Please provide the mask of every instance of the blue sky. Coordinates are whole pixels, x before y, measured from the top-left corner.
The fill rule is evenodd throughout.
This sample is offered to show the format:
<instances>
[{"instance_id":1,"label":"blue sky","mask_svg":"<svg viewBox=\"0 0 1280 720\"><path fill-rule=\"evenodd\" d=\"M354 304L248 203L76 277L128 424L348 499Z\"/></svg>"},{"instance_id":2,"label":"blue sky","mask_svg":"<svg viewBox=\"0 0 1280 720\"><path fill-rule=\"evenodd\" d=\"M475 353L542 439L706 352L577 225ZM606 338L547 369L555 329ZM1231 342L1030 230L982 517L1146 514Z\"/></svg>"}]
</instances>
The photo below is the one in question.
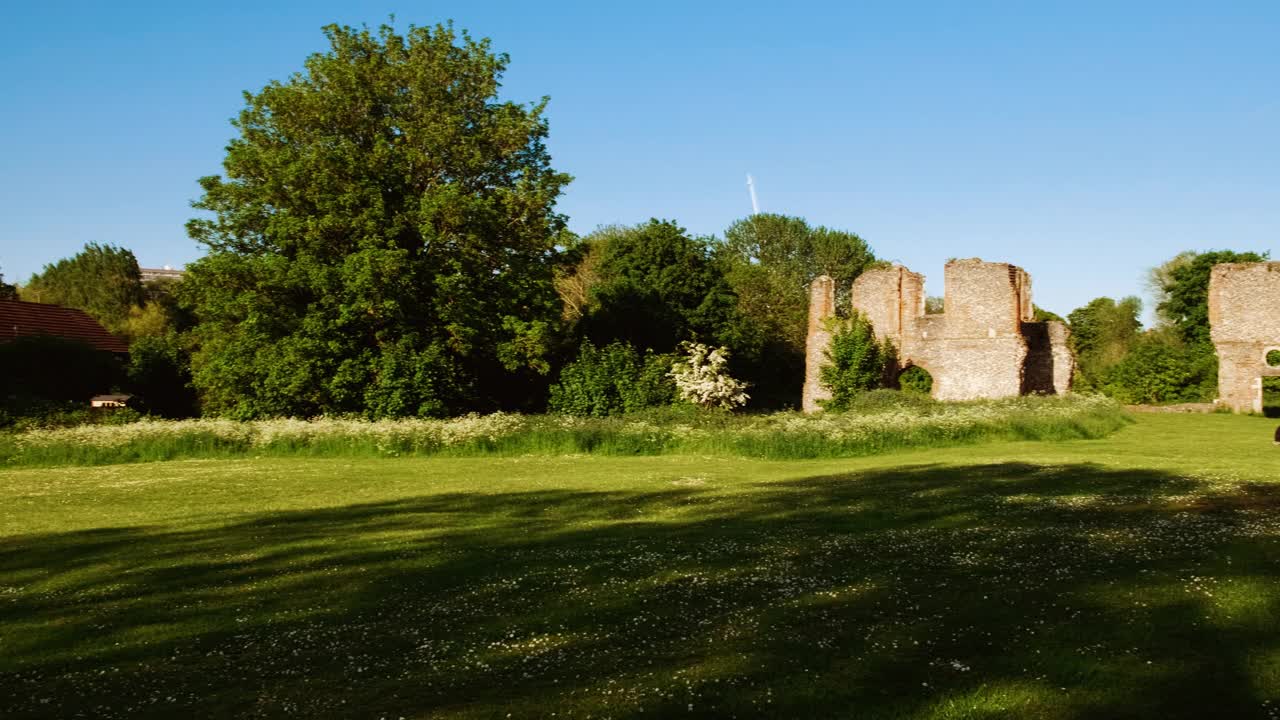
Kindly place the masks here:
<instances>
[{"instance_id":1,"label":"blue sky","mask_svg":"<svg viewBox=\"0 0 1280 720\"><path fill-rule=\"evenodd\" d=\"M1280 3L1268 2L607 3L369 2L315 0L295 3L13 3L6 10L8 37L0 49L0 272L16 281L93 241L131 247L145 267L190 262L201 251L183 232L199 176L217 173L242 94L299 69L306 55L325 48L319 27L328 22L378 24L394 13L400 26L451 19L512 56L503 97L529 101L549 94L553 164L577 177L559 206L579 233L608 223L634 223L653 216L675 219L696 233L715 234L750 210L744 175L755 175L762 208L857 232L882 256L927 274L930 293L941 294L941 265L952 256L1018 263L1032 272L1037 303L1063 314L1099 295L1141 294L1145 270L1184 249L1273 250L1280 240Z\"/></svg>"}]
</instances>

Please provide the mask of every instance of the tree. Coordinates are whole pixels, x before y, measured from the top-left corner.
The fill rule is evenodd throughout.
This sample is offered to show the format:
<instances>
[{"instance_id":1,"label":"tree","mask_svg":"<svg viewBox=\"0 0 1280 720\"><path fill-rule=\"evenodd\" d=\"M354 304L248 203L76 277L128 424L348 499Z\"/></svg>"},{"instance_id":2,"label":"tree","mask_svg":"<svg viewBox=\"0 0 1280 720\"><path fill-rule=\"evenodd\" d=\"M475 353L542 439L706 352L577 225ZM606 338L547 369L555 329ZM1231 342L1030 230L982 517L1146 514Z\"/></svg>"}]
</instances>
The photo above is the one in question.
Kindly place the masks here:
<instances>
[{"instance_id":1,"label":"tree","mask_svg":"<svg viewBox=\"0 0 1280 720\"><path fill-rule=\"evenodd\" d=\"M852 281L877 261L867 243L855 234L823 227L812 228L803 218L772 214L758 214L735 222L725 232L724 238L717 248L717 254L726 267L725 274L737 296L741 313L781 337L791 348L802 353L806 342L810 283L824 273L834 279L838 294L837 306L846 306Z\"/></svg>"},{"instance_id":2,"label":"tree","mask_svg":"<svg viewBox=\"0 0 1280 720\"><path fill-rule=\"evenodd\" d=\"M190 417L198 413L198 403L191 381L189 355L182 346L178 333L170 332L162 335L153 335L141 337L130 346L129 360L125 369L127 374L126 389L139 398L142 410L164 417L171 418Z\"/></svg>"},{"instance_id":3,"label":"tree","mask_svg":"<svg viewBox=\"0 0 1280 720\"><path fill-rule=\"evenodd\" d=\"M370 30L331 25L324 29L330 48L307 58L303 71L247 95L224 161L225 175L201 178L204 194L193 206L212 215L188 222L189 234L208 248L208 254L189 268L183 293L194 316L192 374L207 411L241 417L359 412L368 416L441 415L472 409L520 407L531 401L528 379L550 371L545 352L560 314L552 281L564 219L553 207L570 176L552 170L546 146L545 98L529 106L497 99L508 58L450 25Z\"/></svg>"},{"instance_id":4,"label":"tree","mask_svg":"<svg viewBox=\"0 0 1280 720\"><path fill-rule=\"evenodd\" d=\"M1213 353L1206 354L1194 346L1188 345L1170 328L1145 332L1121 361L1108 370L1103 388L1104 393L1123 402L1151 404L1158 403L1203 401L1213 397L1216 391L1217 359Z\"/></svg>"},{"instance_id":5,"label":"tree","mask_svg":"<svg viewBox=\"0 0 1280 720\"><path fill-rule=\"evenodd\" d=\"M834 410L847 410L857 397L866 391L884 387L887 371L894 364L896 353L889 341L879 342L869 320L860 313L855 312L852 317L845 320L833 318L827 321L837 325L826 353L828 363L820 369L820 383L831 391L832 397L823 403L824 408Z\"/></svg>"},{"instance_id":6,"label":"tree","mask_svg":"<svg viewBox=\"0 0 1280 720\"><path fill-rule=\"evenodd\" d=\"M733 292L712 260L708 239L691 237L682 227L671 221L653 219L635 227L611 231L590 241L600 249L587 252L588 259L598 251L597 278L591 286L587 306L578 328L582 335L598 344L621 340L641 349L651 349L659 353L670 353L685 340L718 341L733 321L734 305Z\"/></svg>"},{"instance_id":7,"label":"tree","mask_svg":"<svg viewBox=\"0 0 1280 720\"><path fill-rule=\"evenodd\" d=\"M821 227L814 228L801 218L771 214L758 214L732 223L716 248L716 256L736 297L737 319L721 339L734 350L734 373L752 383L754 406L777 407L796 404L803 381L810 283L824 273L836 281L838 307L847 307L852 281L877 262L866 242L853 233Z\"/></svg>"},{"instance_id":8,"label":"tree","mask_svg":"<svg viewBox=\"0 0 1280 720\"><path fill-rule=\"evenodd\" d=\"M1126 297L1117 302L1113 298L1101 297L1091 301L1085 306L1072 311L1067 318L1071 330L1070 343L1077 357L1078 379L1077 386L1081 389L1100 389L1107 381L1107 372L1124 359L1138 341L1141 328L1140 316L1142 307L1141 300L1136 297Z\"/></svg>"},{"instance_id":9,"label":"tree","mask_svg":"<svg viewBox=\"0 0 1280 720\"><path fill-rule=\"evenodd\" d=\"M1200 346L1203 353L1211 344L1208 314L1208 286L1213 266L1223 263L1261 262L1268 258L1267 254L1223 250L1200 253L1192 252L1183 253L1150 272L1150 283L1157 298L1156 312L1160 319L1173 327L1182 341L1191 346Z\"/></svg>"},{"instance_id":10,"label":"tree","mask_svg":"<svg viewBox=\"0 0 1280 720\"><path fill-rule=\"evenodd\" d=\"M30 301L60 305L80 309L97 319L110 331L127 335L130 315L144 304L145 296L138 263L132 251L114 246L89 243L76 255L47 265L20 290L23 298Z\"/></svg>"},{"instance_id":11,"label":"tree","mask_svg":"<svg viewBox=\"0 0 1280 720\"><path fill-rule=\"evenodd\" d=\"M18 298L18 294L16 286L5 283L3 273L0 273L0 300L15 300Z\"/></svg>"}]
</instances>

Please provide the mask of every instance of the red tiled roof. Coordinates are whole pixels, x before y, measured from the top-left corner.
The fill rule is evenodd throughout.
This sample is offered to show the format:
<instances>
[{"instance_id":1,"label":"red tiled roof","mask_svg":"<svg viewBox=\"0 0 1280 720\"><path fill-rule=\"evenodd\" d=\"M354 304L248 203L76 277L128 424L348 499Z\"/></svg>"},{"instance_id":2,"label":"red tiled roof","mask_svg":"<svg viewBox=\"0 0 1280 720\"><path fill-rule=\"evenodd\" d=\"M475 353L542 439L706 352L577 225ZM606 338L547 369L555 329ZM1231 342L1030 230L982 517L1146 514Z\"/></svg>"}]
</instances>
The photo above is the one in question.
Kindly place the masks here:
<instances>
[{"instance_id":1,"label":"red tiled roof","mask_svg":"<svg viewBox=\"0 0 1280 720\"><path fill-rule=\"evenodd\" d=\"M0 344L23 336L48 335L82 341L97 349L115 353L128 353L128 346L124 341L108 332L94 319L80 310L55 305L4 300L0 302Z\"/></svg>"}]
</instances>

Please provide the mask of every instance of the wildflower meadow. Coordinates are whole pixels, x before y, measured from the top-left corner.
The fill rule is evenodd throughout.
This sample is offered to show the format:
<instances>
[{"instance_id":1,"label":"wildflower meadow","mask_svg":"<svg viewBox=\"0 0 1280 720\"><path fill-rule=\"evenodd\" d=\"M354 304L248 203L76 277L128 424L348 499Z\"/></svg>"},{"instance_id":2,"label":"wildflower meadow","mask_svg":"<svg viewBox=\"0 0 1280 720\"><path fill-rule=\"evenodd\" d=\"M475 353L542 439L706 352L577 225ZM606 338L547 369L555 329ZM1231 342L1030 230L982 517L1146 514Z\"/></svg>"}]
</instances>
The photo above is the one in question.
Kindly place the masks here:
<instances>
[{"instance_id":1,"label":"wildflower meadow","mask_svg":"<svg viewBox=\"0 0 1280 720\"><path fill-rule=\"evenodd\" d=\"M5 468L0 479L0 717L615 718L668 717L1064 718L1103 717L1274 717L1280 698L1280 514L1280 463L1267 420L1256 416L1141 414L1113 432L1071 440L1006 440L908 449L858 457L779 460L690 452L638 456L477 453L387 457L332 452L358 432L405 449L412 438L430 438L431 447L473 448L530 432L529 424L588 422L503 416L389 425L337 421L147 425L53 433L62 441L121 447L182 427L239 443L233 455L162 462ZM735 433L862 433L860 421L831 415L811 420L782 416L745 420ZM936 413L937 427L993 411L977 406ZM874 422L883 428L905 423L895 409ZM269 453L284 446L320 452L314 457ZM629 419L630 433L665 432Z\"/></svg>"},{"instance_id":2,"label":"wildflower meadow","mask_svg":"<svg viewBox=\"0 0 1280 720\"><path fill-rule=\"evenodd\" d=\"M351 456L572 454L639 455L695 453L781 459L857 456L911 447L932 447L1004 439L1064 439L1101 437L1126 424L1121 406L1102 396L1030 397L963 403L941 403L900 393L870 393L855 412L804 415L795 412L745 415L685 408L664 408L623 417L582 418L565 415L527 415L499 413L439 420L414 418L372 421L336 418L263 420L243 422L216 419L150 420L118 425L84 425L0 435L0 460L10 465L93 464L185 458L273 455Z\"/></svg>"}]
</instances>

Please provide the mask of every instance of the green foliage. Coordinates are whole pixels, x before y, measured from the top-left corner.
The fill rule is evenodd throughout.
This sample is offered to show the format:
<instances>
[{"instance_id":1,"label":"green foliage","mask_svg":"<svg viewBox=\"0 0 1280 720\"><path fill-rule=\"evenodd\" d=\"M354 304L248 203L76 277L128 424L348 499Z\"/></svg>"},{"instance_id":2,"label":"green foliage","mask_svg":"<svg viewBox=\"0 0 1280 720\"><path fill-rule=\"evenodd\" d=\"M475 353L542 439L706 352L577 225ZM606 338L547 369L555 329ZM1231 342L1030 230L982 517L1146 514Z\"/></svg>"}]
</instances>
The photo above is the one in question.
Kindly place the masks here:
<instances>
[{"instance_id":1,"label":"green foliage","mask_svg":"<svg viewBox=\"0 0 1280 720\"><path fill-rule=\"evenodd\" d=\"M1181 341L1175 332L1153 331L1143 335L1127 355L1107 372L1102 390L1109 396L1126 403L1139 404L1152 404L1182 402L1203 402L1212 399L1216 393L1217 359L1213 351L1205 352L1203 346L1191 346Z\"/></svg>"},{"instance_id":2,"label":"green foliage","mask_svg":"<svg viewBox=\"0 0 1280 720\"><path fill-rule=\"evenodd\" d=\"M673 352L682 340L717 340L733 318L733 293L711 258L711 248L707 239L692 237L674 222L654 219L635 227L612 230L607 236L595 239L603 246L599 252L598 279L590 288L590 301L578 328L582 335L597 344L619 341L663 353Z\"/></svg>"},{"instance_id":3,"label":"green foliage","mask_svg":"<svg viewBox=\"0 0 1280 720\"><path fill-rule=\"evenodd\" d=\"M933 382L931 374L923 368L913 365L908 367L899 375L898 380L899 387L903 392L921 395L928 395L932 392Z\"/></svg>"},{"instance_id":4,"label":"green foliage","mask_svg":"<svg viewBox=\"0 0 1280 720\"><path fill-rule=\"evenodd\" d=\"M0 344L0 405L9 421L23 417L39 417L72 409L86 409L90 397L113 390L121 378L120 362L109 353L97 350L82 342L49 336L25 336Z\"/></svg>"},{"instance_id":5,"label":"green foliage","mask_svg":"<svg viewBox=\"0 0 1280 720\"><path fill-rule=\"evenodd\" d=\"M609 415L637 411L645 408L672 404L675 399L675 384L670 375L674 355L658 355L647 349L642 356L632 345L620 342L611 343L599 349L589 341L583 341L577 359L562 369L558 383L551 387L549 406L552 411L570 415L603 417Z\"/></svg>"},{"instance_id":6,"label":"green foliage","mask_svg":"<svg viewBox=\"0 0 1280 720\"><path fill-rule=\"evenodd\" d=\"M850 409L858 396L867 391L883 387L887 372L896 359L894 349L888 341L879 342L869 320L859 313L845 320L833 319L829 322L837 326L826 354L827 363L820 369L820 382L831 391L832 397L823 403L825 408L838 411Z\"/></svg>"},{"instance_id":7,"label":"green foliage","mask_svg":"<svg viewBox=\"0 0 1280 720\"><path fill-rule=\"evenodd\" d=\"M0 273L0 300L14 300L18 299L18 292L16 286L11 284L5 283L3 273Z\"/></svg>"},{"instance_id":8,"label":"green foliage","mask_svg":"<svg viewBox=\"0 0 1280 720\"><path fill-rule=\"evenodd\" d=\"M836 280L838 308L847 306L848 292L853 280L877 261L865 241L853 233L811 226L802 218L771 214L759 214L733 222L716 248L716 257L736 297L737 318L719 340L734 350L733 373L752 385L752 406L774 408L795 405L803 380L810 283L820 275L829 275Z\"/></svg>"},{"instance_id":9,"label":"green foliage","mask_svg":"<svg viewBox=\"0 0 1280 720\"><path fill-rule=\"evenodd\" d=\"M717 246L717 257L724 263L726 276L735 293L742 314L785 342L794 351L803 353L806 340L810 283L822 274L832 277L840 294L837 305L844 306L852 281L877 261L866 242L855 234L822 227L812 228L803 218L772 214L758 214L736 221L726 230L723 241Z\"/></svg>"},{"instance_id":10,"label":"green foliage","mask_svg":"<svg viewBox=\"0 0 1280 720\"><path fill-rule=\"evenodd\" d=\"M190 360L176 332L163 335L146 336L135 341L130 347L129 362L126 369L127 379L126 387L130 393L134 394L142 408L161 417L172 418L190 417L198 414L197 398L191 385Z\"/></svg>"},{"instance_id":11,"label":"green foliage","mask_svg":"<svg viewBox=\"0 0 1280 720\"><path fill-rule=\"evenodd\" d=\"M131 313L144 304L145 294L137 261L132 251L114 246L88 243L80 253L45 266L42 272L33 276L28 284L21 289L22 298L30 301L53 304L80 309L91 315L112 332L126 334Z\"/></svg>"},{"instance_id":12,"label":"green foliage","mask_svg":"<svg viewBox=\"0 0 1280 720\"><path fill-rule=\"evenodd\" d=\"M1004 439L1054 440L1103 437L1127 423L1120 406L1102 396L1030 397L945 404L920 395L875 389L850 399L849 412L806 415L791 412L760 414L707 411L688 404L653 406L634 413L597 417L498 413L439 420L408 418L369 421L342 419L236 421L217 419L166 421L150 419L124 427L80 428L25 434L16 445L0 433L0 462L15 465L97 464L205 457L241 457L247 455L309 456L552 455L587 453L601 455L685 454L794 459L869 455L907 447L938 447Z\"/></svg>"},{"instance_id":13,"label":"green foliage","mask_svg":"<svg viewBox=\"0 0 1280 720\"><path fill-rule=\"evenodd\" d=\"M1077 373L1076 388L1082 390L1099 390L1106 384L1108 374L1112 368L1122 361L1138 341L1141 324L1139 317L1142 308L1141 301L1135 297L1124 298L1118 302L1111 298L1101 297L1091 301L1085 306L1072 311L1067 318L1071 331L1070 342L1077 358Z\"/></svg>"},{"instance_id":14,"label":"green foliage","mask_svg":"<svg viewBox=\"0 0 1280 720\"><path fill-rule=\"evenodd\" d=\"M1033 305L1034 315L1034 321L1039 322L1053 321L1067 323L1067 320L1053 312Z\"/></svg>"},{"instance_id":15,"label":"green foliage","mask_svg":"<svg viewBox=\"0 0 1280 720\"><path fill-rule=\"evenodd\" d=\"M1280 367L1280 350L1270 350L1266 356L1266 363L1272 367Z\"/></svg>"},{"instance_id":16,"label":"green foliage","mask_svg":"<svg viewBox=\"0 0 1280 720\"><path fill-rule=\"evenodd\" d=\"M559 314L552 278L565 219L552 209L569 177L550 168L544 100L528 106L496 99L508 58L449 26L411 27L403 36L387 25L375 31L333 25L324 28L331 48L308 57L303 71L248 95L224 162L226 176L200 179L204 194L194 206L213 215L188 222L189 234L208 248L208 255L188 268L181 296L194 315L192 376L207 412L240 417L358 412L370 417L427 416L527 403L538 374L550 370L545 354Z\"/></svg>"},{"instance_id":17,"label":"green foliage","mask_svg":"<svg viewBox=\"0 0 1280 720\"><path fill-rule=\"evenodd\" d=\"M1261 262L1267 259L1267 254L1224 250L1199 253L1183 253L1151 272L1151 282L1159 301L1156 307L1157 315L1175 329L1183 342L1191 346L1211 344L1208 314L1208 288L1211 271L1214 265L1225 263Z\"/></svg>"}]
</instances>

